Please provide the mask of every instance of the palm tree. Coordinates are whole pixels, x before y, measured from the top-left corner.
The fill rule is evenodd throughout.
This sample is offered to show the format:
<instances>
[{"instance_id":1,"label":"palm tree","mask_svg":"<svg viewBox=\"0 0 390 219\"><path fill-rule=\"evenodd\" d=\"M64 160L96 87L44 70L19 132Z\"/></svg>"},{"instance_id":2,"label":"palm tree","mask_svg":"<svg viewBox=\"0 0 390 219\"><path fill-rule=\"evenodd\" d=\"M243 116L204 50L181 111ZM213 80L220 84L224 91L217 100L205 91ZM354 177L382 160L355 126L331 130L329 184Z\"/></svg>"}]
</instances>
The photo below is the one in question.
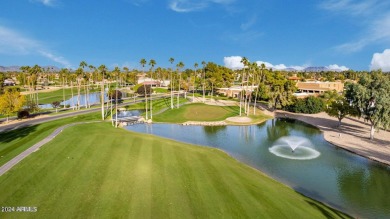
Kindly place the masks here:
<instances>
[{"instance_id":1,"label":"palm tree","mask_svg":"<svg viewBox=\"0 0 390 219\"><path fill-rule=\"evenodd\" d=\"M65 95L65 82L66 74L68 73L68 69L64 68L62 69L61 69L60 73L60 77L62 77L63 91L63 107L65 110L66 106L65 101L66 100Z\"/></svg>"},{"instance_id":2,"label":"palm tree","mask_svg":"<svg viewBox=\"0 0 390 219\"><path fill-rule=\"evenodd\" d=\"M88 93L86 85L87 81L86 79L88 78L84 70L88 65L85 61L81 61L79 65L79 67L83 70L82 73L82 77L84 80L84 87L85 99L84 97L85 101L85 107L88 108Z\"/></svg>"},{"instance_id":3,"label":"palm tree","mask_svg":"<svg viewBox=\"0 0 390 219\"><path fill-rule=\"evenodd\" d=\"M153 81L153 69L156 64L156 61L153 59L152 58L149 62L149 64L151 67L150 72L151 78ZM152 109L153 111L152 100L152 95L150 98L150 117L152 121L153 117L153 114Z\"/></svg>"},{"instance_id":4,"label":"palm tree","mask_svg":"<svg viewBox=\"0 0 390 219\"><path fill-rule=\"evenodd\" d=\"M171 93L171 109L173 109L173 82L172 71L173 67L170 72L171 77L170 77ZM169 61L171 64L172 66L174 61L174 58L171 57L169 60Z\"/></svg>"},{"instance_id":5,"label":"palm tree","mask_svg":"<svg viewBox=\"0 0 390 219\"><path fill-rule=\"evenodd\" d=\"M194 98L195 86L197 73L198 63L195 63L194 66L195 69L194 76L193 91L193 101L194 103Z\"/></svg>"},{"instance_id":6,"label":"palm tree","mask_svg":"<svg viewBox=\"0 0 390 219\"><path fill-rule=\"evenodd\" d=\"M244 93L243 86L245 75L244 77L245 71L245 67L248 66L249 61L248 60L246 57L243 57L241 61L242 64L243 62L244 67L241 77L241 86L240 103L240 117L242 113L242 98L244 97ZM244 107L246 110L246 107L244 103ZM245 99L246 101L246 98Z\"/></svg>"},{"instance_id":7,"label":"palm tree","mask_svg":"<svg viewBox=\"0 0 390 219\"><path fill-rule=\"evenodd\" d=\"M120 75L120 69L119 67L115 67L113 71L115 78L116 82L115 95L115 128L119 127L118 126L118 121L117 117L118 111L118 78ZM110 101L112 102L112 96ZM112 111L111 114L112 116Z\"/></svg>"},{"instance_id":8,"label":"palm tree","mask_svg":"<svg viewBox=\"0 0 390 219\"><path fill-rule=\"evenodd\" d=\"M203 87L203 103L205 103L205 70L206 62L204 61L202 61L203 71L203 83L202 81Z\"/></svg>"},{"instance_id":9,"label":"palm tree","mask_svg":"<svg viewBox=\"0 0 390 219\"><path fill-rule=\"evenodd\" d=\"M180 61L176 66L177 66L179 77L180 75L179 79L179 83L178 81L179 85L178 89L177 102L177 108L179 108L179 102L180 92L181 86L180 88L181 80L181 74L180 70L184 67L184 63Z\"/></svg>"},{"instance_id":10,"label":"palm tree","mask_svg":"<svg viewBox=\"0 0 390 219\"><path fill-rule=\"evenodd\" d=\"M143 83L145 94L145 104L146 116L146 120L148 120L148 109L147 104L148 106L147 97L147 91L145 83L145 77ZM146 61L143 57L140 61L140 63L143 69L143 74L144 72L144 68L147 62Z\"/></svg>"},{"instance_id":11,"label":"palm tree","mask_svg":"<svg viewBox=\"0 0 390 219\"><path fill-rule=\"evenodd\" d=\"M100 65L99 68L98 68L102 75L101 92L101 104L102 116L102 120L106 119L105 118L104 107L104 80L105 74L107 70L106 66L104 65Z\"/></svg>"}]
</instances>

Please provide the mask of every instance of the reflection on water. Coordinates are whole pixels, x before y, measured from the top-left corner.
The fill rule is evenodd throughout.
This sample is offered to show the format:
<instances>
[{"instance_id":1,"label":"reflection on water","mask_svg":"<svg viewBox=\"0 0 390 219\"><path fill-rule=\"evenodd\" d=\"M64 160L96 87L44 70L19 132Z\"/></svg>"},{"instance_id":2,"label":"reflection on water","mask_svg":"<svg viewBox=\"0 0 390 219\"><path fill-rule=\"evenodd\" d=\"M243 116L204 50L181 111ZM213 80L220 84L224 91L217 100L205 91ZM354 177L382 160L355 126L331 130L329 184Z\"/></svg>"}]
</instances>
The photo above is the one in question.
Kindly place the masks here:
<instances>
[{"instance_id":1,"label":"reflection on water","mask_svg":"<svg viewBox=\"0 0 390 219\"><path fill-rule=\"evenodd\" d=\"M95 92L87 95L85 94L81 94L80 97L80 106L85 106L87 102L91 105L98 104L100 103L101 95L101 93L99 92ZM78 106L77 105L78 101L78 97L77 94L71 98L65 101L63 101L62 100L61 105L67 105L70 107ZM50 104L42 104L38 106L43 109L47 109L52 108L52 105ZM104 101L108 101L108 97L106 92L104 95ZM126 98L126 92L122 92L122 98Z\"/></svg>"},{"instance_id":2,"label":"reflection on water","mask_svg":"<svg viewBox=\"0 0 390 219\"><path fill-rule=\"evenodd\" d=\"M328 204L357 217L372 218L390 218L390 168L340 149L326 142L318 129L295 120L275 119L262 124L250 126L226 126L218 127L188 126L169 124L137 125L126 128L138 132L149 133L189 143L214 147L222 149L239 160L260 170L300 192L308 196ZM294 160L276 156L269 151L276 141L283 136L294 136L308 139L312 144L312 148L320 153L319 157L309 160Z\"/></svg>"}]
</instances>

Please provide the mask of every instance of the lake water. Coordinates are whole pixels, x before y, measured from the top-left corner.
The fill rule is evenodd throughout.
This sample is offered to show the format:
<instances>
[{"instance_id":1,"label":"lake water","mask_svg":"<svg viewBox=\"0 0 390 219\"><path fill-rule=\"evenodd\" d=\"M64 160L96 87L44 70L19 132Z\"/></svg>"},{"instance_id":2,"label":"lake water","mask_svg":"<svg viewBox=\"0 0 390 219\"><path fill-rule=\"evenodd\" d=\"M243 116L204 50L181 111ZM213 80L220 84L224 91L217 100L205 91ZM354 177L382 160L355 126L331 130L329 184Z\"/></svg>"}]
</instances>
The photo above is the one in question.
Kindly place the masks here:
<instances>
[{"instance_id":1,"label":"lake water","mask_svg":"<svg viewBox=\"0 0 390 219\"><path fill-rule=\"evenodd\" d=\"M88 94L88 101L90 105L99 104L100 102L100 97L101 93L99 92L96 92ZM71 98L65 101L63 101L62 100L61 105L68 105L71 107L76 106L78 97L77 94ZM80 97L80 106L83 107L86 105L86 99L87 95L85 94L81 94ZM53 108L51 104L43 104L39 105L40 108L45 109ZM108 101L108 98L107 93L105 93L104 98L105 101ZM126 93L124 92L122 92L122 98L126 98Z\"/></svg>"},{"instance_id":2,"label":"lake water","mask_svg":"<svg viewBox=\"0 0 390 219\"><path fill-rule=\"evenodd\" d=\"M186 126L171 124L143 124L128 126L127 129L132 131L152 134L188 143L213 147L222 149L237 159L265 173L275 179L291 187L295 190L312 198L320 201L356 217L371 218L390 218L390 167L356 155L334 146L325 141L321 132L316 128L296 120L282 119L274 119L258 125L246 126ZM282 145L286 138L293 143L304 139L294 152L288 147ZM314 156L298 160L293 157L305 156L312 151L319 153ZM274 153L275 147L280 147L278 152ZM283 153L292 159L282 155Z\"/></svg>"}]
</instances>

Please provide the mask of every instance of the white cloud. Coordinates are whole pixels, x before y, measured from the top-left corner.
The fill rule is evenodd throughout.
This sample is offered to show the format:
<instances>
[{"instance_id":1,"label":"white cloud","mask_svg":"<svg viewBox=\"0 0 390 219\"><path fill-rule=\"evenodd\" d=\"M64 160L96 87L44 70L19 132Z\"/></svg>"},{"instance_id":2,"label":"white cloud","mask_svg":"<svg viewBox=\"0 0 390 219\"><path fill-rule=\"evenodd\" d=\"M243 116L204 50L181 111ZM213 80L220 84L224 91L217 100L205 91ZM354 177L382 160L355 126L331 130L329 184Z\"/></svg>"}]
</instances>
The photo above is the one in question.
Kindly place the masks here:
<instances>
[{"instance_id":1,"label":"white cloud","mask_svg":"<svg viewBox=\"0 0 390 219\"><path fill-rule=\"evenodd\" d=\"M303 71L305 68L310 67L307 65L301 65L303 66L297 65L287 66L284 64L277 64L275 65L265 61L256 61L257 65L260 66L264 64L267 69L281 70L292 69L299 71ZM232 69L240 69L244 68L244 66L241 62L242 58L241 56L231 56L229 57L224 57L224 63L225 67ZM350 69L345 66L340 66L336 64L331 64L333 65L326 66L326 68L332 71L345 71ZM390 54L390 49L389 51L389 56Z\"/></svg>"},{"instance_id":2,"label":"white cloud","mask_svg":"<svg viewBox=\"0 0 390 219\"><path fill-rule=\"evenodd\" d=\"M182 13L187 12L198 11L206 8L210 6L211 3L218 4L227 5L232 3L236 0L171 0L169 4L169 8L174 11Z\"/></svg>"},{"instance_id":3,"label":"white cloud","mask_svg":"<svg viewBox=\"0 0 390 219\"><path fill-rule=\"evenodd\" d=\"M294 69L299 71L303 70L308 66L287 66L284 64L280 64L274 65L268 62L262 61L257 61L258 66L259 66L264 63L265 67L269 69L281 70L290 69Z\"/></svg>"},{"instance_id":4,"label":"white cloud","mask_svg":"<svg viewBox=\"0 0 390 219\"><path fill-rule=\"evenodd\" d=\"M34 39L27 37L20 33L16 31L6 27L0 25L0 53L8 55L26 55L37 54L47 58L66 67L70 67L70 63L63 57L54 54L48 49L40 42Z\"/></svg>"},{"instance_id":5,"label":"white cloud","mask_svg":"<svg viewBox=\"0 0 390 219\"><path fill-rule=\"evenodd\" d=\"M390 72L390 49L386 49L383 53L375 53L373 56L371 63L370 69L372 70L376 70L380 69L385 72Z\"/></svg>"},{"instance_id":6,"label":"white cloud","mask_svg":"<svg viewBox=\"0 0 390 219\"><path fill-rule=\"evenodd\" d=\"M63 57L62 56L58 56L54 54L53 54L50 52L43 50L39 50L38 53L47 58L62 65L66 67L71 67L71 66L70 62Z\"/></svg>"},{"instance_id":7,"label":"white cloud","mask_svg":"<svg viewBox=\"0 0 390 219\"><path fill-rule=\"evenodd\" d=\"M345 66L340 66L336 64L331 65L327 66L328 69L334 71L346 71L350 69Z\"/></svg>"},{"instance_id":8,"label":"white cloud","mask_svg":"<svg viewBox=\"0 0 390 219\"><path fill-rule=\"evenodd\" d=\"M274 65L270 64L272 63L261 61L256 61L257 65L260 66L263 64L264 64L266 68L270 69L274 67Z\"/></svg>"},{"instance_id":9,"label":"white cloud","mask_svg":"<svg viewBox=\"0 0 390 219\"><path fill-rule=\"evenodd\" d=\"M225 67L232 69L240 69L244 68L244 66L241 62L242 58L241 56L231 56L229 57L224 57L224 63Z\"/></svg>"}]
</instances>

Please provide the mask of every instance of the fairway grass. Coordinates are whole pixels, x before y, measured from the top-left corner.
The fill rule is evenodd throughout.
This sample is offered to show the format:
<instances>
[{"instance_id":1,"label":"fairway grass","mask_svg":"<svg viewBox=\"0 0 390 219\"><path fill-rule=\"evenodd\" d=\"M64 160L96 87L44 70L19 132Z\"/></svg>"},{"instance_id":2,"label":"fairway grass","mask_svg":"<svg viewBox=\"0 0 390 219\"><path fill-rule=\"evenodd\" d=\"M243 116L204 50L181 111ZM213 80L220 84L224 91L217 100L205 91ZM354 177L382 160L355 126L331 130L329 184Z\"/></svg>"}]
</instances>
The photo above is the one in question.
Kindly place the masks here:
<instances>
[{"instance_id":1,"label":"fairway grass","mask_svg":"<svg viewBox=\"0 0 390 219\"><path fill-rule=\"evenodd\" d=\"M239 112L239 108L236 106L225 106L221 107L221 106L208 105L201 103L193 103L184 105L177 109L170 109L160 114L154 116L152 121L156 122L181 123L188 121L220 121L224 120L229 117L237 116Z\"/></svg>"},{"instance_id":2,"label":"fairway grass","mask_svg":"<svg viewBox=\"0 0 390 219\"><path fill-rule=\"evenodd\" d=\"M190 145L150 135L130 132L125 130L112 128L108 123L81 124L67 128L52 141L45 145L38 151L32 154L0 178L0 206L24 206L37 207L37 212L20 212L0 213L0 218L170 218L343 218L347 216L320 203L299 194L290 188L237 161L218 149Z\"/></svg>"},{"instance_id":3,"label":"fairway grass","mask_svg":"<svg viewBox=\"0 0 390 219\"><path fill-rule=\"evenodd\" d=\"M61 119L36 125L34 125L14 130L5 132L0 132L0 166L1 166L22 152L35 144L51 134L55 129L63 125L76 122L87 121L100 120L100 113L93 113L89 114L74 116L69 118Z\"/></svg>"}]
</instances>

